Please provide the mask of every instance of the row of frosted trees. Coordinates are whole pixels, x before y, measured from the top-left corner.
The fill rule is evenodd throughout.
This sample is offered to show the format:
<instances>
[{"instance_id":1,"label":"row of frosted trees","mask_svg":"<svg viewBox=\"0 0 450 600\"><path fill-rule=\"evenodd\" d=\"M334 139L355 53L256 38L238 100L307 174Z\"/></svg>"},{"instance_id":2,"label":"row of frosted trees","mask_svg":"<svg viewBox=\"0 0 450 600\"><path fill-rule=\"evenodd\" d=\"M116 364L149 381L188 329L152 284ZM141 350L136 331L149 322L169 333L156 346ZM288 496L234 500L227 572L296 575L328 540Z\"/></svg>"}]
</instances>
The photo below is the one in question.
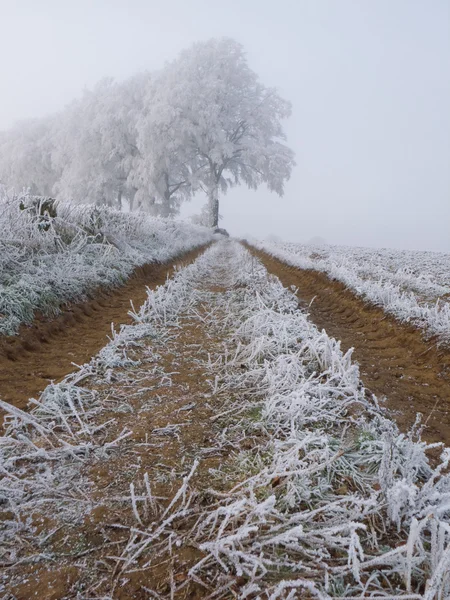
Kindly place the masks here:
<instances>
[{"instance_id":1,"label":"row of frosted trees","mask_svg":"<svg viewBox=\"0 0 450 600\"><path fill-rule=\"evenodd\" d=\"M282 141L286 139L280 122L290 114L290 105L273 89L266 88L248 65L242 46L230 38L196 43L157 73L143 73L122 82L105 80L60 112L47 118L23 122L0 135L0 182L19 191L26 187L34 194L59 197L81 203L107 204L121 208L125 200L131 208L145 210L155 215L168 216L176 214L181 203L201 191L209 200L203 216L204 224L217 227L219 215L219 195L232 186L243 183L254 189L262 183L281 195L294 163L293 153Z\"/></svg>"}]
</instances>

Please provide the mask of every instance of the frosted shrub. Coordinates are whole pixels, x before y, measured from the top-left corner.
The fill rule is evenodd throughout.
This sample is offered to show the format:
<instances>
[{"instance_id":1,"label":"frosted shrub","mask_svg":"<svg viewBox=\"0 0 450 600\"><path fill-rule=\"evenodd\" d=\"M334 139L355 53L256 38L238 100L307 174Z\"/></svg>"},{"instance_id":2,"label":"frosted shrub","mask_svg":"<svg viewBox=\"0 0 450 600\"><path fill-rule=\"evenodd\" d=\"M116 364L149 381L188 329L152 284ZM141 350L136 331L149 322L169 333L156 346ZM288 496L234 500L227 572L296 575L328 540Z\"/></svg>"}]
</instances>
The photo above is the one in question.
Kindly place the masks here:
<instances>
[{"instance_id":1,"label":"frosted shrub","mask_svg":"<svg viewBox=\"0 0 450 600\"><path fill-rule=\"evenodd\" d=\"M136 267L147 263L168 261L180 254L210 241L213 237L209 230L184 223L152 218L143 214L126 214L105 206L73 205L62 203L47 209L48 200L27 196L16 198L2 194L0 202L0 334L15 334L21 323L31 323L37 309L48 315L57 314L64 303L83 300L100 286L110 288L122 284Z\"/></svg>"}]
</instances>

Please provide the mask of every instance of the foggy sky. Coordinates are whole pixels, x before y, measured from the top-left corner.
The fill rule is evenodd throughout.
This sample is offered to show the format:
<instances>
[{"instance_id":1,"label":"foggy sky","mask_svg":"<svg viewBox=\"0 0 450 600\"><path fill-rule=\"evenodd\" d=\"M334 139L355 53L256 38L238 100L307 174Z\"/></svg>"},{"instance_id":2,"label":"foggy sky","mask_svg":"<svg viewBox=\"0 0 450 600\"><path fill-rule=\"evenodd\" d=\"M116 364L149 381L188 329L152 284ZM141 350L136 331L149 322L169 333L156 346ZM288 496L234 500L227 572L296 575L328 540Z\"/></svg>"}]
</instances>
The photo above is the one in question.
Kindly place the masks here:
<instances>
[{"instance_id":1,"label":"foggy sky","mask_svg":"<svg viewBox=\"0 0 450 600\"><path fill-rule=\"evenodd\" d=\"M296 151L297 166L282 198L263 189L256 192L237 187L221 200L222 225L235 235L250 234L261 238L271 233L289 241L306 241L316 235L331 243L450 251L450 0L230 0L226 2L207 0L0 0L0 128L7 128L16 120L55 112L106 75L121 79L142 70L159 68L192 42L220 36L232 36L245 46L250 64L266 85L277 87L282 95L293 103L293 116L285 124L289 145ZM199 211L199 199L182 209L184 215Z\"/></svg>"}]
</instances>

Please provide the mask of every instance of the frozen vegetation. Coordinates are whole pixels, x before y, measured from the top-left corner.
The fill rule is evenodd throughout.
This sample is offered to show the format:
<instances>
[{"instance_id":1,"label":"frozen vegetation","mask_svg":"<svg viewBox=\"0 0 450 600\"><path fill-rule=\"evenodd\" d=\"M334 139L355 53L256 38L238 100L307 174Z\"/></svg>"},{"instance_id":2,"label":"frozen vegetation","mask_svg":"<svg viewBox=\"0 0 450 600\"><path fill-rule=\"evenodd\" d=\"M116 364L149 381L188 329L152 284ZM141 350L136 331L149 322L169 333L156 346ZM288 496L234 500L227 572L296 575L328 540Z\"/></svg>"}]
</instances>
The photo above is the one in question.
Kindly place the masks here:
<instances>
[{"instance_id":1,"label":"frozen vegetation","mask_svg":"<svg viewBox=\"0 0 450 600\"><path fill-rule=\"evenodd\" d=\"M47 195L80 203L106 204L120 208L125 199L132 209L138 208L151 214L166 217L177 213L181 203L201 191L208 197L207 207L198 217L206 225L217 227L219 216L219 196L233 186L244 184L254 190L262 183L281 196L294 164L294 153L285 143L282 121L290 115L291 107L273 88L267 88L249 66L243 47L233 39L223 38L197 43L182 52L178 58L154 73L143 72L121 82L105 79L80 99L56 114L45 118L26 121L5 132L0 132L0 182L19 191L29 187L34 194Z\"/></svg>"},{"instance_id":2,"label":"frozen vegetation","mask_svg":"<svg viewBox=\"0 0 450 600\"><path fill-rule=\"evenodd\" d=\"M298 268L316 270L324 273L331 278L341 282L358 295L389 313L402 322L410 323L424 330L427 337L436 336L438 343L450 345L450 254L444 253L322 245L318 246L290 243L259 241L252 240L252 244L288 264Z\"/></svg>"},{"instance_id":3,"label":"frozen vegetation","mask_svg":"<svg viewBox=\"0 0 450 600\"><path fill-rule=\"evenodd\" d=\"M57 204L48 199L33 196L11 197L4 194L0 199L0 334L15 334L21 323L30 323L38 309L45 315L56 315L64 303L86 299L99 287L111 288L124 282L136 267L147 263L168 261L180 254L212 240L212 231L205 228L171 220L153 218L144 214L126 214L105 206Z\"/></svg>"},{"instance_id":4,"label":"frozen vegetation","mask_svg":"<svg viewBox=\"0 0 450 600\"><path fill-rule=\"evenodd\" d=\"M45 510L59 520L55 528L74 523L100 503L98 496L91 496L92 482L86 478L87 464L101 464L133 446L133 433L119 428L120 416L136 410L130 394L116 393L112 381L129 381L140 371L135 349L147 347L162 394L171 381L171 374L163 372L158 361L159 341L176 340L186 322L204 327L208 337L222 336L225 342L202 365L211 381L212 395L219 407L207 447L186 461L181 486L165 504L153 495L154 482L147 476L130 484L128 494L100 500L105 504L126 503L135 520L126 544L108 551L108 559L117 562L111 575L100 570L94 581L100 592L89 597L112 598L130 573L146 572L152 561L175 564L173 557L195 546L202 554L183 577L170 575L170 591L163 597L146 582L148 598L183 597L192 583L202 586L205 598L300 599L304 598L444 600L450 595L450 449L421 442L419 425L407 435L401 433L362 385L350 351L344 354L338 342L319 331L298 308L296 298L237 242L223 241L212 246L195 263L179 271L172 280L149 294L146 303L134 313L136 325L123 327L93 361L57 385L49 386L28 414L3 404L9 414L7 434L0 440L2 467L1 501L9 517L4 521L4 564L57 561L59 557L45 549L52 531L35 530L31 516ZM201 504L196 475L202 471L205 452L227 450L223 462L207 472L209 502ZM89 550L76 556L80 569L89 562ZM173 415L174 425L157 434L174 432L181 416ZM152 448L155 433L149 432L145 442ZM250 438L259 441L255 446L244 445Z\"/></svg>"}]
</instances>

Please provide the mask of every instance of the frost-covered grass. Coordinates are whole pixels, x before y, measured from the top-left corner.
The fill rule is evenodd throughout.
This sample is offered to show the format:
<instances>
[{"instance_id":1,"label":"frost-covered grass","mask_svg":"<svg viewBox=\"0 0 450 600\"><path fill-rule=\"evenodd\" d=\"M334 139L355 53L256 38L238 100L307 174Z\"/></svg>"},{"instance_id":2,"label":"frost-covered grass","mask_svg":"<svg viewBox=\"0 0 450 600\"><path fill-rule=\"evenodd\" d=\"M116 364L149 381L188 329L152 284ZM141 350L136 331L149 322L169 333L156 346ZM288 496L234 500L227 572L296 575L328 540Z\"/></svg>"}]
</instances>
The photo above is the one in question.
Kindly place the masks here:
<instances>
[{"instance_id":1,"label":"frost-covered grass","mask_svg":"<svg viewBox=\"0 0 450 600\"><path fill-rule=\"evenodd\" d=\"M57 560L41 551L31 555L34 528L31 514L51 510L55 518L72 519L89 505L91 482L80 475L85 461L105 461L129 439L129 430L111 436L111 397L96 391L96 384L111 380L116 369L126 369L116 376L129 380L137 364L130 353L151 338L151 352L158 338L177 335L187 318L203 324L208 337L220 331L225 338L223 349L206 362L214 397L223 403L212 427L208 450L227 450L219 468L207 471L209 503L200 503L194 475L203 469L202 452L189 464L186 460L182 483L163 507L152 493L152 480L131 482L128 501L137 522L116 557L108 598L116 597L114 591L130 572L145 571L153 551L156 562L194 547L202 554L181 579L170 578L170 598L182 597L191 582L203 586L205 599L230 598L264 600L304 598L446 600L450 593L450 449L420 441L420 426L403 435L363 387L350 352L343 353L338 342L317 329L298 308L296 298L237 242L223 241L206 251L194 264L177 272L174 279L149 294L145 305L133 313L136 325L124 327L92 362L60 384L49 386L29 415L5 406L10 414L7 435L0 439L2 465L1 500L8 517L4 524L7 561ZM129 399L121 397L123 411ZM163 597L152 590L148 597ZM43 545L48 534L40 533Z\"/></svg>"},{"instance_id":2,"label":"frost-covered grass","mask_svg":"<svg viewBox=\"0 0 450 600\"><path fill-rule=\"evenodd\" d=\"M309 594L317 598L339 597L365 598L374 597L447 598L450 591L450 449L443 449L438 466L430 463L433 446L421 441L418 434L403 435L364 390L350 352L343 353L338 342L317 329L297 307L295 296L267 273L262 265L241 254L238 279L246 285L231 293L226 303L226 325L238 323L231 337L235 350L231 350L221 369L222 390L225 394L238 389L248 398L249 409L259 400L262 420L253 427L260 443L250 459L257 473L235 487L207 518L203 516L196 526L203 550L210 552L202 566L218 564L226 571L245 575L250 580L241 597L299 598ZM271 586L267 581L284 571L287 579ZM245 464L249 464L249 453L243 453ZM242 426L242 422L233 427L237 433ZM228 434L233 440L233 428L229 426Z\"/></svg>"},{"instance_id":3,"label":"frost-covered grass","mask_svg":"<svg viewBox=\"0 0 450 600\"><path fill-rule=\"evenodd\" d=\"M211 241L211 232L205 228L171 220L155 219L140 213L126 214L104 206L59 204L53 217L39 209L41 199L33 197L9 198L3 194L0 200L0 334L15 334L21 323L31 323L37 309L46 315L56 314L64 303L86 299L98 287L112 288L123 283L135 267L148 263L167 261L186 251ZM21 202L25 209L20 209Z\"/></svg>"},{"instance_id":4,"label":"frost-covered grass","mask_svg":"<svg viewBox=\"0 0 450 600\"><path fill-rule=\"evenodd\" d=\"M444 253L382 249L359 248L340 246L315 246L300 244L251 240L253 245L288 264L298 268L315 270L325 273L331 278L341 282L357 294L403 322L410 323L424 330L426 336L436 336L440 343L450 344L450 254Z\"/></svg>"}]
</instances>

